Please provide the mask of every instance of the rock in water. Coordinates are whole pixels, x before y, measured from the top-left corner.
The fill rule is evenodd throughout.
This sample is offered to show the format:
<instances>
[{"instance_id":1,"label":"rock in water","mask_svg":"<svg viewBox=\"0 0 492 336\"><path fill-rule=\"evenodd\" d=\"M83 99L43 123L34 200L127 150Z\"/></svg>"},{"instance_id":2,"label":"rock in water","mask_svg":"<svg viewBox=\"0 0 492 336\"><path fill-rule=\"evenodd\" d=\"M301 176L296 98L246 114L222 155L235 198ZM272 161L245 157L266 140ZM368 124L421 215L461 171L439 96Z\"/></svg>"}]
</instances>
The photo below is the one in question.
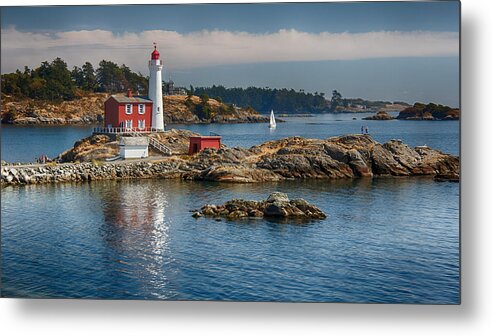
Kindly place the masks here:
<instances>
[{"instance_id":1,"label":"rock in water","mask_svg":"<svg viewBox=\"0 0 492 336\"><path fill-rule=\"evenodd\" d=\"M197 218L202 216L213 217L222 217L230 219L271 217L284 218L324 219L326 216L320 209L303 199L289 200L288 194L277 192L273 192L266 200L260 201L250 201L238 199L234 199L225 203L224 205L206 205L202 207L200 212L194 212L193 217Z\"/></svg>"},{"instance_id":2,"label":"rock in water","mask_svg":"<svg viewBox=\"0 0 492 336\"><path fill-rule=\"evenodd\" d=\"M289 202L289 199L287 194L279 192L272 192L267 199L267 202L272 202L270 203L277 202Z\"/></svg>"}]
</instances>

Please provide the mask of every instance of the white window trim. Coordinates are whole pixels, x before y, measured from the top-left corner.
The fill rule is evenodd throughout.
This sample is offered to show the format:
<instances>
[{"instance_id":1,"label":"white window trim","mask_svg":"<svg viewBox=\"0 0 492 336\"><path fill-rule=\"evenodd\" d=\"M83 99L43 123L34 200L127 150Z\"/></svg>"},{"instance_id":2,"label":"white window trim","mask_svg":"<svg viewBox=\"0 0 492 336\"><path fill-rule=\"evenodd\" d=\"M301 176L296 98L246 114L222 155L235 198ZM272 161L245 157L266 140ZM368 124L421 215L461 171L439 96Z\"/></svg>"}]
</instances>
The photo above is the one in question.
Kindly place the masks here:
<instances>
[{"instance_id":1,"label":"white window trim","mask_svg":"<svg viewBox=\"0 0 492 336\"><path fill-rule=\"evenodd\" d=\"M145 129L145 119L143 120L138 120L138 128L141 129Z\"/></svg>"},{"instance_id":2,"label":"white window trim","mask_svg":"<svg viewBox=\"0 0 492 336\"><path fill-rule=\"evenodd\" d=\"M139 104L138 107L138 113L141 114L145 114L145 104Z\"/></svg>"},{"instance_id":3,"label":"white window trim","mask_svg":"<svg viewBox=\"0 0 492 336\"><path fill-rule=\"evenodd\" d=\"M125 123L125 128L130 129L134 126L133 125L132 120L126 120Z\"/></svg>"},{"instance_id":4,"label":"white window trim","mask_svg":"<svg viewBox=\"0 0 492 336\"><path fill-rule=\"evenodd\" d=\"M125 113L129 115L130 114L132 114L132 109L133 111L132 104L126 104L125 107ZM129 110L128 112L128 107L130 107Z\"/></svg>"}]
</instances>

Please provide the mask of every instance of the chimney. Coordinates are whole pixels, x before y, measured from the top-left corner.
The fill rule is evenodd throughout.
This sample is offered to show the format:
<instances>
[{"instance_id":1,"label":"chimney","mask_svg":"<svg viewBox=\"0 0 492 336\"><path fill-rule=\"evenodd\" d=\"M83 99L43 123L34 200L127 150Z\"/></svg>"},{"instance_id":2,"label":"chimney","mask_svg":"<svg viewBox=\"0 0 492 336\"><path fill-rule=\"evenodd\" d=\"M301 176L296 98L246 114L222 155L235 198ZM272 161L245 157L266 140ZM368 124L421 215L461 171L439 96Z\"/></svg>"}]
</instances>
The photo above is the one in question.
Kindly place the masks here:
<instances>
[{"instance_id":1,"label":"chimney","mask_svg":"<svg viewBox=\"0 0 492 336\"><path fill-rule=\"evenodd\" d=\"M127 92L127 95L129 98L133 97L132 89L130 87Z\"/></svg>"}]
</instances>

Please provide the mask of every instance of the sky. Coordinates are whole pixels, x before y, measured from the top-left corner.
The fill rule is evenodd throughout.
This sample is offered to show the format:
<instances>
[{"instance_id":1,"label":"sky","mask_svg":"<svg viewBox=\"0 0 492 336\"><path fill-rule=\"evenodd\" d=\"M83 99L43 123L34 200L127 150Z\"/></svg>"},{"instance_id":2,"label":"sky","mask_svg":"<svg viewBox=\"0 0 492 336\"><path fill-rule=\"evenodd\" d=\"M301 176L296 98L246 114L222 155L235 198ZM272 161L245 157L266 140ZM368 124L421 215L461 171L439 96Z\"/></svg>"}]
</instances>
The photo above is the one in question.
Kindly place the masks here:
<instances>
[{"instance_id":1,"label":"sky","mask_svg":"<svg viewBox=\"0 0 492 336\"><path fill-rule=\"evenodd\" d=\"M459 106L459 2L453 1L433 2L391 2L319 3L156 5L111 6L1 7L1 73L8 73L28 66L35 69L41 62L60 57L71 67L90 61L96 66L103 59L126 65L144 75L148 74L147 62L152 50L152 43L156 42L164 63L164 79L172 78L176 85L243 87L252 86L303 89L308 92L325 92L328 98L332 90L338 90L345 97L358 97L375 100L435 102L455 106Z\"/></svg>"}]
</instances>

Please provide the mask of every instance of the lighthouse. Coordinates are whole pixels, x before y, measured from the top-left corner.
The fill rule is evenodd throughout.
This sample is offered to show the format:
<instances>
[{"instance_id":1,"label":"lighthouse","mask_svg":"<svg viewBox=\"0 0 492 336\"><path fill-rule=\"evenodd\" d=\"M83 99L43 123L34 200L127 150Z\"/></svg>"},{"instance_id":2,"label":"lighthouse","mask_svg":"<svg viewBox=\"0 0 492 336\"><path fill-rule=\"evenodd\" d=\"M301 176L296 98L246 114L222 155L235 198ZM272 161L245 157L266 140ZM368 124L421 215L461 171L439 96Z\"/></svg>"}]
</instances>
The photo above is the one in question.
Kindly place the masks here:
<instances>
[{"instance_id":1,"label":"lighthouse","mask_svg":"<svg viewBox=\"0 0 492 336\"><path fill-rule=\"evenodd\" d=\"M160 59L160 55L156 48L155 42L154 45L154 50L151 55L151 59L149 62L149 68L150 74L149 83L148 98L153 102L152 111L152 128L154 128L158 131L164 131L163 105L162 92L162 75L163 63Z\"/></svg>"}]
</instances>

